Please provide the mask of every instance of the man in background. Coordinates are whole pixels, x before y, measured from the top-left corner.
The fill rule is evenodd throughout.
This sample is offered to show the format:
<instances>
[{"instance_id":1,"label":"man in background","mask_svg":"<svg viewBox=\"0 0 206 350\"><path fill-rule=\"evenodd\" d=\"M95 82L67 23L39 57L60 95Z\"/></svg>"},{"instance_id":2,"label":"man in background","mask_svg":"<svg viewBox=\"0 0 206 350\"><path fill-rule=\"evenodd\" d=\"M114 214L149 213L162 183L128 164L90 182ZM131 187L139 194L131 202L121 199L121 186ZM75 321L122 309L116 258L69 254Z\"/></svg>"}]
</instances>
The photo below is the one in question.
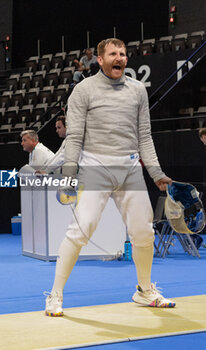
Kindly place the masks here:
<instances>
[{"instance_id":1,"label":"man in background","mask_svg":"<svg viewBox=\"0 0 206 350\"><path fill-rule=\"evenodd\" d=\"M81 57L80 61L79 62L77 70L74 72L73 79L74 84L75 84L79 83L82 78L85 78L91 74L94 69L95 66L98 65L97 61L97 57L95 56L90 48L87 48L85 51L85 55Z\"/></svg>"},{"instance_id":2,"label":"man in background","mask_svg":"<svg viewBox=\"0 0 206 350\"><path fill-rule=\"evenodd\" d=\"M56 125L55 125L58 136L63 139L63 141L58 151L54 154L52 158L49 159L44 167L41 167L41 169L36 171L36 173L44 174L47 173L51 173L55 172L63 165L64 161L65 140L66 134L66 123L65 116L62 114L58 116L56 120Z\"/></svg>"},{"instance_id":3,"label":"man in background","mask_svg":"<svg viewBox=\"0 0 206 350\"><path fill-rule=\"evenodd\" d=\"M41 143L39 141L38 134L33 130L26 130L22 132L21 133L21 139L22 137L21 144L22 146L24 151L29 152L29 166L34 167L41 167L45 165L54 155L54 153L49 149Z\"/></svg>"},{"instance_id":4,"label":"man in background","mask_svg":"<svg viewBox=\"0 0 206 350\"><path fill-rule=\"evenodd\" d=\"M202 128L199 130L199 137L201 141L205 146L206 144L206 127Z\"/></svg>"}]
</instances>

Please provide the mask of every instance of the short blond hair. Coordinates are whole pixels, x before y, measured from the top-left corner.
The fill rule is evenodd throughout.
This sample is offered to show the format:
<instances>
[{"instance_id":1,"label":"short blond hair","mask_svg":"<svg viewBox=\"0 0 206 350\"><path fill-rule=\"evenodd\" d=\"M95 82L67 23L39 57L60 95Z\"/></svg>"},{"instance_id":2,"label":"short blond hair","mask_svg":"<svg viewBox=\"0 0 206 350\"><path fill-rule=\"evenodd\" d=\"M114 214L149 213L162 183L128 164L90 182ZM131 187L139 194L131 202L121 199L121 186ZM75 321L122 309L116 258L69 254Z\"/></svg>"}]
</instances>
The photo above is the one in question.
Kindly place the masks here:
<instances>
[{"instance_id":1,"label":"short blond hair","mask_svg":"<svg viewBox=\"0 0 206 350\"><path fill-rule=\"evenodd\" d=\"M35 132L37 131L31 130L24 130L26 131L22 131L20 135L22 137L26 135L28 135L29 138L37 142L39 141L39 138L37 133Z\"/></svg>"},{"instance_id":2,"label":"short blond hair","mask_svg":"<svg viewBox=\"0 0 206 350\"><path fill-rule=\"evenodd\" d=\"M122 40L115 38L109 38L104 40L103 40L98 44L97 48L97 52L98 56L103 56L105 51L105 46L111 43L112 44L118 47L124 47L126 51L126 46L124 42Z\"/></svg>"}]
</instances>

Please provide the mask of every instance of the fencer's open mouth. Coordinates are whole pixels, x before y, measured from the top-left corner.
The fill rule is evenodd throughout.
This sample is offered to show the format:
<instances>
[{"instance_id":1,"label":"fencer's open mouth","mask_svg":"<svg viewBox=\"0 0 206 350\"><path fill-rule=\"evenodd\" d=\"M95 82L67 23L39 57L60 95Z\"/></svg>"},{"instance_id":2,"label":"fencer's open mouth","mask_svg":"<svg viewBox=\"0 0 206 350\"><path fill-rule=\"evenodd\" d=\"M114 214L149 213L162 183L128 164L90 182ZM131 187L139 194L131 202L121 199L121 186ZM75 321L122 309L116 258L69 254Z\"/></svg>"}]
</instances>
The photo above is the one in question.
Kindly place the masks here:
<instances>
[{"instance_id":1,"label":"fencer's open mouth","mask_svg":"<svg viewBox=\"0 0 206 350\"><path fill-rule=\"evenodd\" d=\"M122 68L118 65L114 65L112 68L116 70L120 70Z\"/></svg>"}]
</instances>

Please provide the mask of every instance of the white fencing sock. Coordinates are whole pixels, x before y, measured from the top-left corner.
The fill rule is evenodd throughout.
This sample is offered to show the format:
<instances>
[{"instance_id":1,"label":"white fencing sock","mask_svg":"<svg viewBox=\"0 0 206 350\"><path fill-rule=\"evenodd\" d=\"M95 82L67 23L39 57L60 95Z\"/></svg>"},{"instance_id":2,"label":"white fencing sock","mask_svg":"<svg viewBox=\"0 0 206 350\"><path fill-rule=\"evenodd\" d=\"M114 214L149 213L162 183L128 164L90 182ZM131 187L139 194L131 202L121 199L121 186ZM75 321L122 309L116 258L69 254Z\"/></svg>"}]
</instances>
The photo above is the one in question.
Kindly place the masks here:
<instances>
[{"instance_id":1,"label":"white fencing sock","mask_svg":"<svg viewBox=\"0 0 206 350\"><path fill-rule=\"evenodd\" d=\"M56 266L55 278L51 294L55 294L56 293L60 296L62 296L64 287L75 264L78 259L81 250L81 246L76 245L70 240L66 237L65 237L60 246L57 259Z\"/></svg>"},{"instance_id":2,"label":"white fencing sock","mask_svg":"<svg viewBox=\"0 0 206 350\"><path fill-rule=\"evenodd\" d=\"M135 264L136 268L138 281L138 285L140 286L143 291L151 288L151 272L153 257L154 250L153 246L153 242L150 246L146 247L137 247L133 245L133 251L132 256L133 254L133 260Z\"/></svg>"}]
</instances>

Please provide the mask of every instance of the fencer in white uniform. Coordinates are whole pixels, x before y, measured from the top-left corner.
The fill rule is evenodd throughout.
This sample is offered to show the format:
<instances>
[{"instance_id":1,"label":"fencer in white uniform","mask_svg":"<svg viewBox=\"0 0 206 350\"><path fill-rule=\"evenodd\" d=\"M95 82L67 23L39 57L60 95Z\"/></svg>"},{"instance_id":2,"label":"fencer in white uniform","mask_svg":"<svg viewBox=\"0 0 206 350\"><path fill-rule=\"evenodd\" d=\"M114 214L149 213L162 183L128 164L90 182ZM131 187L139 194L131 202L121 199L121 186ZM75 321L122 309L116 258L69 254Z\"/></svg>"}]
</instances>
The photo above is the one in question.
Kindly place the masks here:
<instances>
[{"instance_id":1,"label":"fencer in white uniform","mask_svg":"<svg viewBox=\"0 0 206 350\"><path fill-rule=\"evenodd\" d=\"M65 238L60 246L57 260L55 278L51 293L46 300L46 316L63 316L62 302L63 288L78 258L82 246L86 244L94 232L109 197L113 198L121 214L128 231L132 245L132 253L137 272L138 284L137 290L132 297L133 301L142 306L165 307L174 307L175 303L163 297L151 281L151 271L153 256L154 233L153 228L153 213L139 159L141 158L148 172L160 190L165 190L167 185L173 181L162 172L156 153L152 138L147 94L144 84L127 76L123 73L127 62L125 43L117 39L107 39L98 44L98 60L101 70L95 75L84 80L75 87L68 100L67 120L69 120L66 139L65 158L63 173L67 177L71 176L76 177L77 167L79 161L78 181L83 189L77 197L77 204L75 208L75 218L68 228ZM82 155L79 163L80 151Z\"/></svg>"}]
</instances>

